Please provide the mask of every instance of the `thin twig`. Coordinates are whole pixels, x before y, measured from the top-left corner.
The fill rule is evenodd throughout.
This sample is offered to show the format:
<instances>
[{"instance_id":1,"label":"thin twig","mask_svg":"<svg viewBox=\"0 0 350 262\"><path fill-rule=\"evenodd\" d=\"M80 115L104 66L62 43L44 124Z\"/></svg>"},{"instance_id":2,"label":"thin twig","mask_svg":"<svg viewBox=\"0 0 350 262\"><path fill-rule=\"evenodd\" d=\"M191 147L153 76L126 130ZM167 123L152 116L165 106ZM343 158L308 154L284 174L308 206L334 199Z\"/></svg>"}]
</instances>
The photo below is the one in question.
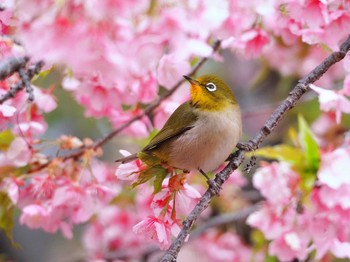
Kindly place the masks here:
<instances>
[{"instance_id":1,"label":"thin twig","mask_svg":"<svg viewBox=\"0 0 350 262\"><path fill-rule=\"evenodd\" d=\"M98 140L90 146L85 146L81 148L78 151L70 153L62 157L62 161L66 161L70 159L77 159L83 155L87 150L94 150L100 147L106 143L126 128L136 121L146 116L150 113L154 111L164 100L172 95L185 81L183 78L170 89L156 100L150 104L140 113L132 118L127 122L123 124L116 129L112 131L104 137ZM202 66L210 57L203 57L189 73L189 77L195 75ZM41 165L34 169L29 171L31 173L35 172L44 168L48 166L53 161L51 160L45 164ZM213 45L213 49L212 54L216 53L220 47L220 41L216 41Z\"/></svg>"},{"instance_id":2,"label":"thin twig","mask_svg":"<svg viewBox=\"0 0 350 262\"><path fill-rule=\"evenodd\" d=\"M334 52L330 55L318 66L305 77L299 81L292 91L288 94L287 98L283 101L271 115L264 125L252 140L249 142L251 151L258 148L266 137L273 131L285 114L292 108L293 108L302 95L308 91L309 85L317 80L333 65L343 59L346 55L350 48L350 35L341 46L339 51ZM179 234L165 254L160 262L171 262L176 261L177 256L189 233L192 226L195 222L200 214L209 206L211 199L215 196L215 192L210 187L203 195L198 203L184 221L183 226ZM234 153L234 156L230 156L230 160L226 167L220 172L216 174L215 179L216 185L221 186L229 178L230 174L240 166L244 159L245 150L241 149Z\"/></svg>"}]
</instances>

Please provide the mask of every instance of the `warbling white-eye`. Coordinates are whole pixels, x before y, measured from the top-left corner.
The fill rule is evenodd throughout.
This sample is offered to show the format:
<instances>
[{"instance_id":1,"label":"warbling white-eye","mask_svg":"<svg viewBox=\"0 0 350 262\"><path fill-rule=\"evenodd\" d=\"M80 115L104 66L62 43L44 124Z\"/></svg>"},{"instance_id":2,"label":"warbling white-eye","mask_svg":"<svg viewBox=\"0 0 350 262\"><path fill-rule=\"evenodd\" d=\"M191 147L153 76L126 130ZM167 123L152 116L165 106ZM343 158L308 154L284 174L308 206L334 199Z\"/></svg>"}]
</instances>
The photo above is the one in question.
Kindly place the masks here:
<instances>
[{"instance_id":1,"label":"warbling white-eye","mask_svg":"<svg viewBox=\"0 0 350 262\"><path fill-rule=\"evenodd\" d=\"M230 88L219 77L212 75L204 75L196 79L185 76L183 77L191 83L191 99L178 107L169 118L164 126L150 142L141 152L115 161L125 163L136 159L142 155L147 155L158 158L161 162L174 168L188 171L193 170L199 171L207 177L205 173L215 170L221 164L225 161L236 145L241 135L242 125L240 108Z\"/></svg>"}]
</instances>

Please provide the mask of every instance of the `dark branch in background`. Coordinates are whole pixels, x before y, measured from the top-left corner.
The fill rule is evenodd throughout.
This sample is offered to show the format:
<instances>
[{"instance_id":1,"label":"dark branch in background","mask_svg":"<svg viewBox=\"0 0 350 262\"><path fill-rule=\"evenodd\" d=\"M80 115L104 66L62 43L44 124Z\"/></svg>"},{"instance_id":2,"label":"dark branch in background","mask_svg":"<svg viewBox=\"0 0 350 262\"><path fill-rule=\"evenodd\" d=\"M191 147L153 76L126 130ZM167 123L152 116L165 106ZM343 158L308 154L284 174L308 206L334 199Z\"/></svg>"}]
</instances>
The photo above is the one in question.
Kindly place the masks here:
<instances>
[{"instance_id":1,"label":"dark branch in background","mask_svg":"<svg viewBox=\"0 0 350 262\"><path fill-rule=\"evenodd\" d=\"M154 111L161 103L163 101L174 93L186 80L182 79L175 84L170 90L165 93L152 103L147 106L141 113L137 115L132 118L127 122L123 124L116 129L112 131L104 137L96 141L93 145L89 146L85 146L81 148L77 151L66 155L61 158L64 161L71 159L77 159L83 155L87 150L92 149L96 149L100 147L106 143L126 128L136 121L146 116L150 113ZM210 57L204 57L198 62L188 75L191 76L195 75L197 72ZM52 161L52 160L34 169L29 171L29 173L35 172L44 168L48 166ZM212 47L213 49L212 54L216 53L220 47L220 41L215 41Z\"/></svg>"},{"instance_id":2,"label":"dark branch in background","mask_svg":"<svg viewBox=\"0 0 350 262\"><path fill-rule=\"evenodd\" d=\"M208 221L199 226L194 230L191 233L190 237L190 241L195 238L196 238L206 231L209 228L216 227L221 225L230 224L245 219L252 213L258 209L260 205L259 203L252 205L235 212L227 213L210 218Z\"/></svg>"},{"instance_id":3,"label":"dark branch in background","mask_svg":"<svg viewBox=\"0 0 350 262\"><path fill-rule=\"evenodd\" d=\"M246 150L254 150L258 148L266 137L272 132L286 113L292 108L293 108L302 95L306 93L309 88L309 84L313 83L317 80L334 64L343 59L346 55L350 48L350 35L341 46L339 51L333 53L329 56L318 66L305 77L297 82L298 83L288 95L288 96L277 108L272 114L254 138L250 141L245 149L240 149L231 156L228 164L221 172L217 173L214 180L219 187L229 178L230 174L240 166L244 159L244 154ZM177 256L189 233L192 226L200 214L207 208L215 194L215 191L209 188L201 198L199 202L184 221L183 226L179 234L165 254L161 261L162 262L169 262L176 261Z\"/></svg>"},{"instance_id":4,"label":"dark branch in background","mask_svg":"<svg viewBox=\"0 0 350 262\"><path fill-rule=\"evenodd\" d=\"M4 103L7 100L15 97L18 92L25 89L28 94L28 99L31 103L34 99L33 90L30 81L35 75L39 73L44 64L42 61L40 61L31 65L26 69L26 64L28 61L28 57L18 58L12 57L0 62L0 81L12 75L13 73L18 72L21 79L15 84L11 87L9 91L0 97L0 104Z\"/></svg>"}]
</instances>

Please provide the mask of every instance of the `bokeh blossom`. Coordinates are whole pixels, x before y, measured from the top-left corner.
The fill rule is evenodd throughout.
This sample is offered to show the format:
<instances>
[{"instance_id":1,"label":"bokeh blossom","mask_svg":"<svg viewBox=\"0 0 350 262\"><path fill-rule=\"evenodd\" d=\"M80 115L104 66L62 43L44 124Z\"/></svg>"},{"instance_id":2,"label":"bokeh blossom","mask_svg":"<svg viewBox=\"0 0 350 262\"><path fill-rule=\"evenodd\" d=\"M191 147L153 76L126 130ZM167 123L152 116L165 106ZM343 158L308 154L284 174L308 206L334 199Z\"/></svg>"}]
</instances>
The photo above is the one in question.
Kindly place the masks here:
<instances>
[{"instance_id":1,"label":"bokeh blossom","mask_svg":"<svg viewBox=\"0 0 350 262\"><path fill-rule=\"evenodd\" d=\"M69 134L61 134L54 138L47 138L48 114L66 105L56 97L56 90L70 94L83 109L86 117L107 119L113 128L118 128L144 112L145 108L175 86L202 57L211 57L217 62L224 62L229 52L244 60L252 60L262 66L264 73L273 71L281 76L296 79L305 76L333 51L339 51L339 45L349 34L350 22L349 1L285 0L254 1L240 0L151 1L91 0L40 1L6 0L0 4L0 60L28 56L31 63L44 59L46 65L41 73L35 76L29 88L33 89L34 101L30 103L25 88L0 105L0 192L3 206L0 211L12 217L18 209L20 224L50 233L61 232L65 238L74 238L73 228L79 224L86 224L83 243L90 260L138 259L157 246L166 250L181 229L181 220L186 217L201 197L204 182L194 174L182 174L163 166L157 177L149 177L149 183L137 183L146 166L139 159L117 167L96 158L103 157L103 148L93 148L91 140ZM309 87L318 94L320 108L324 113L312 124L317 141L310 135L306 145L291 136L292 145L280 144L277 161L271 156L272 162L262 162L251 179L236 171L223 188L220 201L214 201L203 219L209 219L224 212L237 212L245 205L260 201L259 209L248 217L246 222L250 227L246 242L238 232L225 227L210 229L188 246L207 261L262 261L267 257L282 261L337 258L350 259L350 232L347 219L350 214L349 142L346 138L347 122L346 115L350 113L350 85L349 56L343 62L336 63L316 84ZM144 114L122 131L124 135L135 139L142 145L154 129L160 129L173 111L190 96L188 86L182 85L150 113ZM0 97L8 92L23 79L17 72L0 80ZM60 74L57 81L46 89L41 86L52 72ZM218 39L222 53L213 53L213 45ZM243 190L253 191L255 198L243 197ZM234 76L237 72L232 68L228 72ZM124 156L131 154L122 150ZM82 149L83 153L74 155Z\"/></svg>"}]
</instances>

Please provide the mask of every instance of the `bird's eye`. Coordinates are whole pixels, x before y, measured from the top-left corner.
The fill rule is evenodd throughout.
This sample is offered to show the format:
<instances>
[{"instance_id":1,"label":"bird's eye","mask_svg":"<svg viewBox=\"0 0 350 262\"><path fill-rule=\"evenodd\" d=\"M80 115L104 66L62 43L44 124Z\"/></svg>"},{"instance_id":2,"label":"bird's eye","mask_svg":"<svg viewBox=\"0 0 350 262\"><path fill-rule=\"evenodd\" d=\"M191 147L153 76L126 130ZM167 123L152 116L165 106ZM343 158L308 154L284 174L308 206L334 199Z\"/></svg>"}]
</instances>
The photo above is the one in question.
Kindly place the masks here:
<instances>
[{"instance_id":1,"label":"bird's eye","mask_svg":"<svg viewBox=\"0 0 350 262\"><path fill-rule=\"evenodd\" d=\"M210 82L211 83L207 83L206 85L206 89L211 92L214 92L217 88L215 84Z\"/></svg>"}]
</instances>

